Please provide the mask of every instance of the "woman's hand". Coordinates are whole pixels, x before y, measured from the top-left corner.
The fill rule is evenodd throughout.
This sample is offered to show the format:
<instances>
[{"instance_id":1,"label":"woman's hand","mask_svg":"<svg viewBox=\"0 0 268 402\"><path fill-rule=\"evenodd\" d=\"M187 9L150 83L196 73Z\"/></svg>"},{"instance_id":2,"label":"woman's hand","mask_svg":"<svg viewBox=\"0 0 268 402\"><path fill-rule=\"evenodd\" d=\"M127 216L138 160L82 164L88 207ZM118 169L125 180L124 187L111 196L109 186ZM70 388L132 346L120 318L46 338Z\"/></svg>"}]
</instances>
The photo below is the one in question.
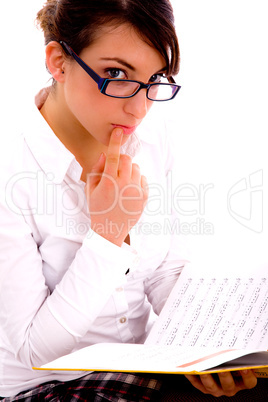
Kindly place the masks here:
<instances>
[{"instance_id":1,"label":"woman's hand","mask_svg":"<svg viewBox=\"0 0 268 402\"><path fill-rule=\"evenodd\" d=\"M257 383L257 378L252 370L243 370L238 372L234 372L233 375L229 372L224 372L218 373L217 378L209 374L199 375L201 376L190 375L186 375L186 378L190 381L193 386L202 392L206 394L210 394L216 397L223 396L234 396L238 391L246 389L250 389L255 387Z\"/></svg>"},{"instance_id":2,"label":"woman's hand","mask_svg":"<svg viewBox=\"0 0 268 402\"><path fill-rule=\"evenodd\" d=\"M128 234L130 230L138 221L145 207L148 197L147 181L145 177L141 175L139 166L133 163L131 158L127 155L121 155L120 150L123 133L122 129L116 128L112 132L108 148L107 155L101 154L99 160L90 173L87 178L86 193L91 220L91 228L98 234L117 245L121 246Z\"/></svg>"}]
</instances>

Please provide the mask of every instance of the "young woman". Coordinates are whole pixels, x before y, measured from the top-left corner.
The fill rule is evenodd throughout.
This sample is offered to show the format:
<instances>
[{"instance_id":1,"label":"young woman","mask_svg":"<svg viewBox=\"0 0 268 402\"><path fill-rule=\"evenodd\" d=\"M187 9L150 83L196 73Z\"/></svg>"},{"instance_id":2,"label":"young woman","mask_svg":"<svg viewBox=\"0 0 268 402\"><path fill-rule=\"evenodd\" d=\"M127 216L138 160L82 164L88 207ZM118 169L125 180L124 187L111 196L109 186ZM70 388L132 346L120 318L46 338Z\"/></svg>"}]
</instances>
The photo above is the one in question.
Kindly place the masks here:
<instances>
[{"instance_id":1,"label":"young woman","mask_svg":"<svg viewBox=\"0 0 268 402\"><path fill-rule=\"evenodd\" d=\"M46 65L53 78L53 85L41 91L36 98L36 105L29 108L28 123L14 145L1 158L1 218L0 345L0 394L4 401L23 400L69 401L80 400L99 401L103 400L122 401L159 400L168 381L157 376L113 373L90 373L35 371L31 369L66 354L97 342L143 342L150 327L151 308L159 314L186 261L176 230L176 218L165 199L167 178L172 166L172 155L164 124L150 113L146 116L155 101L168 101L175 97L180 88L171 77L177 74L179 66L179 49L175 32L171 5L168 0L49 0L36 17L44 32L46 47ZM229 373L220 376L220 382L209 375L204 379L189 377L190 381L203 392L215 395L234 395L238 390L255 386L255 376L250 371L242 374L238 382Z\"/></svg>"}]
</instances>

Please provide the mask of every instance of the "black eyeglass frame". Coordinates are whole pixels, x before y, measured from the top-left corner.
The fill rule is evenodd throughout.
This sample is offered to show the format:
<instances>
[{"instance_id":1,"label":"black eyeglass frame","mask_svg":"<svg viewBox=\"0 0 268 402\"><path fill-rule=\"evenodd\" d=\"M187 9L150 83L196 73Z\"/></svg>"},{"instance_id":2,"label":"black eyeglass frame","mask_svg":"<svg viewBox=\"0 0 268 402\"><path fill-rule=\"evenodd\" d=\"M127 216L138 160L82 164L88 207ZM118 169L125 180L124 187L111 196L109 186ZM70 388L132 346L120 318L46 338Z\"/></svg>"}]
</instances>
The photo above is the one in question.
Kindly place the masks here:
<instances>
[{"instance_id":1,"label":"black eyeglass frame","mask_svg":"<svg viewBox=\"0 0 268 402\"><path fill-rule=\"evenodd\" d=\"M73 57L76 61L87 73L98 85L99 91L103 94L110 97L122 99L130 98L134 96L142 89L146 89L146 95L149 100L154 101L168 101L174 99L177 94L181 88L181 86L177 85L173 77L171 76L166 78L171 82L169 83L158 83L146 84L142 82L133 80L112 79L102 78L93 70L75 53L71 47L67 45L64 41L59 41L60 45L62 46L66 53ZM139 84L138 89L132 94L128 96L119 96L111 95L106 93L106 89L109 83L115 81L120 82L133 82ZM173 85L175 89L173 94L171 98L165 99L153 99L148 96L149 90L152 86L157 86L169 85Z\"/></svg>"}]
</instances>

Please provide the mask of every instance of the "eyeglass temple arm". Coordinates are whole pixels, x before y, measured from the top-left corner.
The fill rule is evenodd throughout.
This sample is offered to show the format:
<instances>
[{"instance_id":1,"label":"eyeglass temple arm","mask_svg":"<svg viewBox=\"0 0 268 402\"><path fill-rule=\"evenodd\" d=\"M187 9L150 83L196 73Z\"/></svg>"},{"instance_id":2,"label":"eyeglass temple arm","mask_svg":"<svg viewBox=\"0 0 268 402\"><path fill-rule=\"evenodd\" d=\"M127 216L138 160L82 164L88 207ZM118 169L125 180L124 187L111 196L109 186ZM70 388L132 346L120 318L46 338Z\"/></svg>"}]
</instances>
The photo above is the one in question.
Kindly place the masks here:
<instances>
[{"instance_id":1,"label":"eyeglass temple arm","mask_svg":"<svg viewBox=\"0 0 268 402\"><path fill-rule=\"evenodd\" d=\"M65 51L74 58L77 62L90 76L98 85L99 89L101 89L105 80L106 79L102 78L96 73L85 63L83 61L72 49L72 48L67 45L64 41L61 41L59 42Z\"/></svg>"},{"instance_id":2,"label":"eyeglass temple arm","mask_svg":"<svg viewBox=\"0 0 268 402\"><path fill-rule=\"evenodd\" d=\"M171 76L169 76L168 78L167 76L169 83L173 84L177 84L176 83L173 77Z\"/></svg>"}]
</instances>

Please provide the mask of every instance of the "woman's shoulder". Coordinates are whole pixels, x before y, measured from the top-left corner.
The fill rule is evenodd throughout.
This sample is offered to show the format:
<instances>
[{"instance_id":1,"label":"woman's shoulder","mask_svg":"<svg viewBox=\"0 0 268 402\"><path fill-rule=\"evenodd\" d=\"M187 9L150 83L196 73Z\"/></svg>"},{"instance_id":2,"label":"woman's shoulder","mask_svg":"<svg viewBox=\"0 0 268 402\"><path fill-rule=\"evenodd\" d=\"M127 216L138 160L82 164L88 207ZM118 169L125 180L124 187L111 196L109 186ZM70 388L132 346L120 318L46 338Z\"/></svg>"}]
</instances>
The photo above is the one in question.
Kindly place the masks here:
<instances>
[{"instance_id":1,"label":"woman's shoulder","mask_svg":"<svg viewBox=\"0 0 268 402\"><path fill-rule=\"evenodd\" d=\"M17 165L21 159L20 155L22 154L23 146L24 141L23 134L19 132L13 133L7 137L4 138L0 137L0 162L1 168L0 172L1 177L3 173L8 172L8 168L11 169Z\"/></svg>"},{"instance_id":2,"label":"woman's shoulder","mask_svg":"<svg viewBox=\"0 0 268 402\"><path fill-rule=\"evenodd\" d=\"M139 136L144 149L145 149L156 158L157 156L159 163L162 161L165 167L165 170L171 170L173 162L176 151L173 144L173 132L172 125L167 116L158 109L156 108L153 110L151 110L144 120L139 128Z\"/></svg>"},{"instance_id":3,"label":"woman's shoulder","mask_svg":"<svg viewBox=\"0 0 268 402\"><path fill-rule=\"evenodd\" d=\"M40 123L37 123L39 111L34 104L24 105L23 110L23 116L9 126L11 127L5 132L3 136L0 136L0 178L2 183L10 179L11 176L25 171L28 169L28 165L32 155L27 144L26 138L33 131L37 137L40 127Z\"/></svg>"},{"instance_id":4,"label":"woman's shoulder","mask_svg":"<svg viewBox=\"0 0 268 402\"><path fill-rule=\"evenodd\" d=\"M154 105L145 118L139 127L139 135L142 141L147 143L156 145L165 141L168 135L167 124L167 120L165 115L161 111L161 109L157 108L157 105Z\"/></svg>"}]
</instances>

